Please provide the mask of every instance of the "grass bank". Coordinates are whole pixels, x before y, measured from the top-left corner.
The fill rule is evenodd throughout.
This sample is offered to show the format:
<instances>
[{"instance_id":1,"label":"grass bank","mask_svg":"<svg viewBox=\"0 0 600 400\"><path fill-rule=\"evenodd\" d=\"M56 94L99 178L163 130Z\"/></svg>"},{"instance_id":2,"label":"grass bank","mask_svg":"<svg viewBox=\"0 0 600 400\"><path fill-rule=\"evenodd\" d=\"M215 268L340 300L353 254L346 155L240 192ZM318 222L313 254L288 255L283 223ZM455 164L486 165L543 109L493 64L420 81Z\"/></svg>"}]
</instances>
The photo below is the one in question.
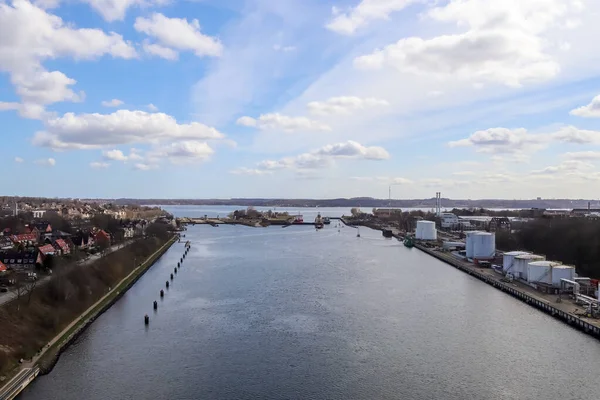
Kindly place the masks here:
<instances>
[{"instance_id":1,"label":"grass bank","mask_svg":"<svg viewBox=\"0 0 600 400\"><path fill-rule=\"evenodd\" d=\"M70 341L75 333L79 332L122 295L175 241L174 237L140 239L135 242L88 265L63 271L55 271L55 275L49 283L34 290L29 294L0 308L0 324L2 331L0 338L0 374L6 376L12 375L20 370L19 359L25 359L24 366L36 364L41 357L48 366L47 359L53 360Z\"/></svg>"}]
</instances>

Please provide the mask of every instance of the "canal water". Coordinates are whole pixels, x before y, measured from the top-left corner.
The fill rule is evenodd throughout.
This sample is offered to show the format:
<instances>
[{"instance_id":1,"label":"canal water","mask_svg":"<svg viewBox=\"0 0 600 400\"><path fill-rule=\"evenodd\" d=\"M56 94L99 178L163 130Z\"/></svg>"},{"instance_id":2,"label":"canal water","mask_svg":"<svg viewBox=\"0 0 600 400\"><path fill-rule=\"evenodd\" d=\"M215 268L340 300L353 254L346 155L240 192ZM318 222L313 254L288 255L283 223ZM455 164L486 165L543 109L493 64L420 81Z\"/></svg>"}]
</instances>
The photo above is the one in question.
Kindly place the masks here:
<instances>
[{"instance_id":1,"label":"canal water","mask_svg":"<svg viewBox=\"0 0 600 400\"><path fill-rule=\"evenodd\" d=\"M185 248L178 243L64 353L51 374L38 378L19 398L23 400L188 399L417 399L575 399L596 398L599 391L600 342L415 249L407 249L394 239L384 239L378 231L362 229L338 228L335 221L320 232L309 226L254 228L239 226L190 226L185 239L192 241L192 249L162 301L159 295ZM142 316L150 314L150 324L145 328ZM152 312L152 301L159 300L158 312Z\"/></svg>"}]
</instances>

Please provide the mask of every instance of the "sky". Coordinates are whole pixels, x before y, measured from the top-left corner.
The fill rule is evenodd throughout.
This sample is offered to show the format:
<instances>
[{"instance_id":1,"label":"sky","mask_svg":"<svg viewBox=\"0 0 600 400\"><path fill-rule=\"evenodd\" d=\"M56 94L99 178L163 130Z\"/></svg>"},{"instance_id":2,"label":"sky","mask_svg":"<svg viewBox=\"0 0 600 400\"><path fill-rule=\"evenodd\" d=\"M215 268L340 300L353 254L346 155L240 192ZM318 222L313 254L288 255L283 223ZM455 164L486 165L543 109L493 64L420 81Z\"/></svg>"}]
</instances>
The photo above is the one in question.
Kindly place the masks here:
<instances>
[{"instance_id":1,"label":"sky","mask_svg":"<svg viewBox=\"0 0 600 400\"><path fill-rule=\"evenodd\" d=\"M596 0L121 0L0 0L0 153L5 169L0 178L3 195L102 198L229 198L238 197L321 198L354 197L432 198L438 190L445 197L459 199L600 198L600 55L594 38L600 37L600 2Z\"/></svg>"}]
</instances>

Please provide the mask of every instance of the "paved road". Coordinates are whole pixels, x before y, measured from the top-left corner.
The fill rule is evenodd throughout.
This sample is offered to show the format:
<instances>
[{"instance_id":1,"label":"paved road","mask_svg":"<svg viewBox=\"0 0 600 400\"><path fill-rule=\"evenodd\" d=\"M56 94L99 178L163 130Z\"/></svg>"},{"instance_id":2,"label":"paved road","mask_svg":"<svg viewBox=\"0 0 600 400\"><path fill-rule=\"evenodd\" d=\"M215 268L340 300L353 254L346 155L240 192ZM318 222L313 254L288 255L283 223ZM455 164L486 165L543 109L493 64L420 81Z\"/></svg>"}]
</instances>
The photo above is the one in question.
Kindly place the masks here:
<instances>
[{"instance_id":1,"label":"paved road","mask_svg":"<svg viewBox=\"0 0 600 400\"><path fill-rule=\"evenodd\" d=\"M0 293L0 306L15 299L16 297L16 290L11 290L5 293ZM98 253L94 255L91 255L85 259L80 261L76 263L77 265L84 266L88 265L101 258L101 255ZM117 244L112 246L107 250L106 254L109 254L126 246L132 242L130 241L121 244ZM53 275L48 275L38 280L37 287L42 286L48 283L52 279Z\"/></svg>"}]
</instances>

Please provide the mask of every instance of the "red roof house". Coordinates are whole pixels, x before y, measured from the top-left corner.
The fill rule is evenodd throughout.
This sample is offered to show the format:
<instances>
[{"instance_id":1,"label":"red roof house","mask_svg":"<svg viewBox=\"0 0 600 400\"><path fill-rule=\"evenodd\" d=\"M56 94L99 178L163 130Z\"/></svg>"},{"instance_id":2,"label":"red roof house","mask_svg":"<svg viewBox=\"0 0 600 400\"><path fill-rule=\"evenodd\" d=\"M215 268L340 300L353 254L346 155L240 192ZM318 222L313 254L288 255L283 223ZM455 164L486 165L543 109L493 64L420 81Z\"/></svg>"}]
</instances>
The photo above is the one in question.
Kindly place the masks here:
<instances>
[{"instance_id":1,"label":"red roof house","mask_svg":"<svg viewBox=\"0 0 600 400\"><path fill-rule=\"evenodd\" d=\"M55 245L61 250L62 254L69 254L70 252L70 248L68 244L62 239L58 239L55 241Z\"/></svg>"},{"instance_id":2,"label":"red roof house","mask_svg":"<svg viewBox=\"0 0 600 400\"><path fill-rule=\"evenodd\" d=\"M48 244L47 245L41 246L39 248L40 253L44 256L49 255L54 255L56 252L56 250L52 245Z\"/></svg>"}]
</instances>

